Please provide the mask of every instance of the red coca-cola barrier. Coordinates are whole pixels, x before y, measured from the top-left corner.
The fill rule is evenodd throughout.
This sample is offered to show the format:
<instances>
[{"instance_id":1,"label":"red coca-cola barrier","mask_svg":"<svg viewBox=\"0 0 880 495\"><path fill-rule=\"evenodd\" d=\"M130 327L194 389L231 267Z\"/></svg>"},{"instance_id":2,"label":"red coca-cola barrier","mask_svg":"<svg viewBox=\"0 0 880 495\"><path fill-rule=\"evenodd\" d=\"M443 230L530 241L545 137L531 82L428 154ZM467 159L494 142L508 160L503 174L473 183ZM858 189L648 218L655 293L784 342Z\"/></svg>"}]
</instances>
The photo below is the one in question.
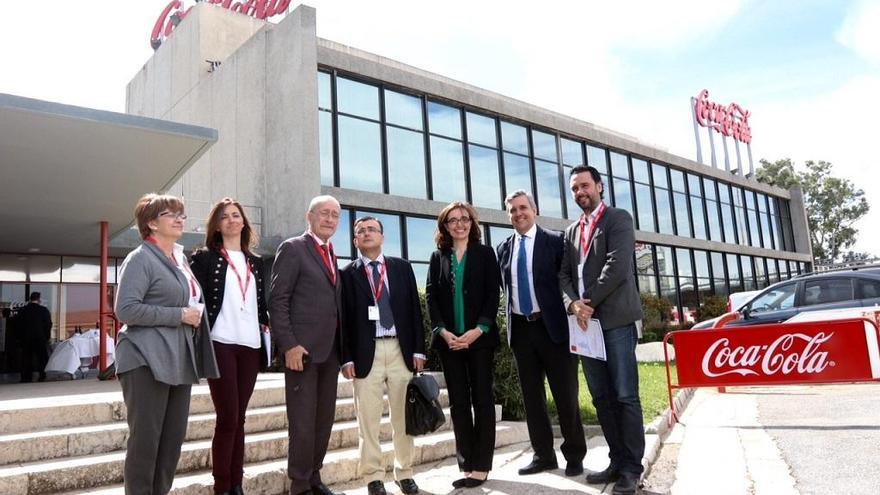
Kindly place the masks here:
<instances>
[{"instance_id":1,"label":"red coca-cola barrier","mask_svg":"<svg viewBox=\"0 0 880 495\"><path fill-rule=\"evenodd\" d=\"M672 393L674 389L701 387L717 387L758 385L763 386L806 384L823 384L880 381L880 333L874 321L860 318L798 323L788 323L669 332L664 338L664 349L670 340L674 343L677 384L672 384L668 351L665 356L670 407L674 420L678 420L674 405Z\"/></svg>"}]
</instances>

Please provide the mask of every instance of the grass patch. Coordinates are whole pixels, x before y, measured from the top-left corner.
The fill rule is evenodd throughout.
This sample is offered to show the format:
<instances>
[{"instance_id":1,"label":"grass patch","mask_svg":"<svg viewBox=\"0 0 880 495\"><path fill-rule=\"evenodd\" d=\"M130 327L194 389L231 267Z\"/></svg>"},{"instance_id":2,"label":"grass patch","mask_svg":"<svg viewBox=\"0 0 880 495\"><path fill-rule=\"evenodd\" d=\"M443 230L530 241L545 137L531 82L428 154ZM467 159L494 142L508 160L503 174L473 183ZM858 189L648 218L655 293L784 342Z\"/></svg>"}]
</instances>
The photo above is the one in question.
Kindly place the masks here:
<instances>
[{"instance_id":1,"label":"grass patch","mask_svg":"<svg viewBox=\"0 0 880 495\"><path fill-rule=\"evenodd\" d=\"M640 383L639 387L641 404L645 423L651 421L661 412L668 407L668 400L665 367L664 363L638 363ZM579 385L579 403L582 420L585 424L598 424L596 412L580 365L578 369ZM556 406L548 386L546 392L551 421L557 422ZM673 364L669 369L674 377L675 369Z\"/></svg>"}]
</instances>

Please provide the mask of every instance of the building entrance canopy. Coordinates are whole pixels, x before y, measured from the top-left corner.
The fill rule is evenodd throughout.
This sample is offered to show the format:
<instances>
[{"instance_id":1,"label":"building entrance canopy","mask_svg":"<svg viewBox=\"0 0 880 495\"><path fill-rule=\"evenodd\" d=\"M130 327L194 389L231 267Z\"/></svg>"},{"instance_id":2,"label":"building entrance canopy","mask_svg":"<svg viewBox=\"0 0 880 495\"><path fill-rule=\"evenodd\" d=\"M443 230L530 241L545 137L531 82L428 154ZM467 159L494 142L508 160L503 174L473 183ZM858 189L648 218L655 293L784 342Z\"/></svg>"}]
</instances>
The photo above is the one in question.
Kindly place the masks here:
<instances>
[{"instance_id":1,"label":"building entrance canopy","mask_svg":"<svg viewBox=\"0 0 880 495\"><path fill-rule=\"evenodd\" d=\"M213 129L118 113L73 106L0 93L0 243L0 252L96 256L100 253L100 222L106 221L111 238L132 225L134 204L143 193L167 190L217 139L217 131Z\"/></svg>"}]
</instances>

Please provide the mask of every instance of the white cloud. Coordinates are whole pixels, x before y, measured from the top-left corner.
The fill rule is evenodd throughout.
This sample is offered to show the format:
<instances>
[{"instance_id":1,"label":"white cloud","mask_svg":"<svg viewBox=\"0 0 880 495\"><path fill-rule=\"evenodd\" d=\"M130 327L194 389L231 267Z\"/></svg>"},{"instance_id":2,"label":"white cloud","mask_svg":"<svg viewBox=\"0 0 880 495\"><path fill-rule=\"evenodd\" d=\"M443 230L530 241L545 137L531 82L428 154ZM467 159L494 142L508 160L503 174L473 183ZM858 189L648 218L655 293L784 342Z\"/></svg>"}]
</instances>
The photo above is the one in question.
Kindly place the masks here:
<instances>
[{"instance_id":1,"label":"white cloud","mask_svg":"<svg viewBox=\"0 0 880 495\"><path fill-rule=\"evenodd\" d=\"M880 185L875 141L878 128L875 117L880 114L880 100L873 97L880 89L880 75L866 75L846 81L829 93L816 95L808 100L757 105L753 112L761 117L754 120L753 129L756 137L754 146L755 156L772 160L789 157L801 164L806 160L826 160L834 164L834 175L849 179L859 188L863 189L871 207L869 214L856 225L859 230L858 242L853 249L880 255L880 229L875 228L880 222Z\"/></svg>"},{"instance_id":2,"label":"white cloud","mask_svg":"<svg viewBox=\"0 0 880 495\"><path fill-rule=\"evenodd\" d=\"M862 0L854 5L848 12L842 25L836 34L837 41L852 50L866 61L880 65L880 24L880 3L875 0Z\"/></svg>"}]
</instances>

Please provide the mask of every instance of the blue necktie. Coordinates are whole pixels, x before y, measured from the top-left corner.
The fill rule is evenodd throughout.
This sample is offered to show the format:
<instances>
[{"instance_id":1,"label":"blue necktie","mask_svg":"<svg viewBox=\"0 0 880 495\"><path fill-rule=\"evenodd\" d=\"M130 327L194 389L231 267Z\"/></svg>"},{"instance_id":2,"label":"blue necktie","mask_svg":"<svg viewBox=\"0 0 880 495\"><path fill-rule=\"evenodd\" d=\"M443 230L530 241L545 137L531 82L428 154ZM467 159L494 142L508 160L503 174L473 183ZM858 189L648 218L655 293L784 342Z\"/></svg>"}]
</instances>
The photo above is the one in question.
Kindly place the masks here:
<instances>
[{"instance_id":1,"label":"blue necktie","mask_svg":"<svg viewBox=\"0 0 880 495\"><path fill-rule=\"evenodd\" d=\"M528 268L528 263L525 243L526 237L521 235L518 253L517 266L517 270L518 298L520 311L523 315L528 316L532 314L533 310L529 285Z\"/></svg>"},{"instance_id":2,"label":"blue necktie","mask_svg":"<svg viewBox=\"0 0 880 495\"><path fill-rule=\"evenodd\" d=\"M379 308L380 319L379 321L381 326L386 329L391 329L395 325L390 303L390 295L386 285L380 294L380 298L377 304ZM384 285L384 280L380 279L379 261L371 261L373 285L377 290Z\"/></svg>"}]
</instances>

